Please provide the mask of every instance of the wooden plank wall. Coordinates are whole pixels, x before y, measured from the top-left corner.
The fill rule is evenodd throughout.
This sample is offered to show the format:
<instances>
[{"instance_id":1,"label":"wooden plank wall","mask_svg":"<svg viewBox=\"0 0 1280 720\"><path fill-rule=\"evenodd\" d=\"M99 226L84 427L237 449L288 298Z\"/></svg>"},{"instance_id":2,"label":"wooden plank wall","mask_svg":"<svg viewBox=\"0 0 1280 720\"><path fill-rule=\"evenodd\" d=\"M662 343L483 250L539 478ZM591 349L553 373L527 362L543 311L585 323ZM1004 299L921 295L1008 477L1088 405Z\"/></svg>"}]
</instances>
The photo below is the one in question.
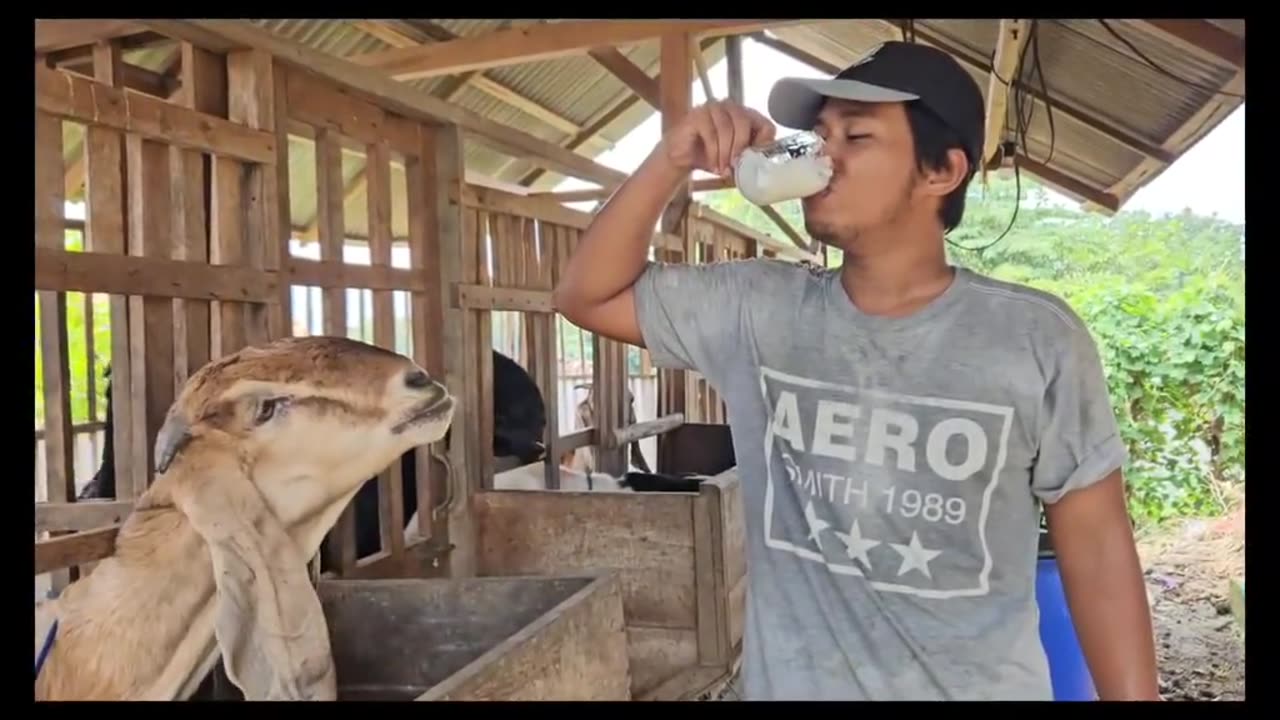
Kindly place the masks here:
<instances>
[{"instance_id":1,"label":"wooden plank wall","mask_svg":"<svg viewBox=\"0 0 1280 720\"><path fill-rule=\"evenodd\" d=\"M741 652L746 593L745 534L740 482L734 469L704 483L699 493L488 492L477 495L477 571L483 576L554 575L601 569L617 572L621 585L634 699L683 699L726 676Z\"/></svg>"},{"instance_id":2,"label":"wooden plank wall","mask_svg":"<svg viewBox=\"0 0 1280 720\"><path fill-rule=\"evenodd\" d=\"M117 525L59 537L103 516L101 503L80 517L67 509L75 490L69 462L70 412L66 302L69 293L110 295L112 389L117 501L107 514L115 517L149 486L152 442L172 401L190 372L205 362L270 336L270 323L281 319L278 279L263 270L279 263L279 243L271 243L268 229L275 220L276 168L282 160L269 126L273 82L253 53L237 52L211 63L192 62L188 69L190 83L179 103L120 88L122 62L119 45L104 41L95 48L93 78L36 64L36 280L40 309L46 421L47 506L37 509L37 524L56 537L36 547L37 574L54 569L54 589L60 589L76 566L109 553ZM86 192L85 242L81 251L69 251L65 241L64 124L82 126ZM249 89L230 97L216 90L230 85Z\"/></svg>"},{"instance_id":3,"label":"wooden plank wall","mask_svg":"<svg viewBox=\"0 0 1280 720\"><path fill-rule=\"evenodd\" d=\"M462 396L446 474L422 449L417 454L419 508L401 508L398 464L379 477L384 550L368 558L355 558L348 513L329 538L345 577L416 571L447 539L464 544L474 529L449 532L447 519L466 523L465 513L448 513L478 489L491 487L495 468L488 438L492 436L491 312L523 312L525 360L556 417L556 320L550 292L591 216L556 203L463 184L459 132L391 112L355 93L252 49L221 53L182 44L183 90L167 100L120 86L120 48L105 40L95 51L94 78L37 64L36 265L46 416L43 438L48 481L46 502L36 505L37 525L52 534L86 531L37 544L37 573L70 568L55 581L65 585L76 567L109 553L116 525L93 525L125 514L150 482L151 445L168 406L191 371L242 346L293 333L292 289L319 288L322 333L347 335L348 290L372 294L374 343L395 349L391 296L407 292L411 306L409 354ZM119 493L114 503L74 506L66 311L68 293L109 295L115 464ZM555 421L547 425L546 487L556 488L561 453L594 444L606 473L626 468L613 432L626 424L625 346L594 338L596 426L560 437ZM724 224L690 216L689 238L655 234L658 258L693 261L756 255L756 241ZM86 212L84 252L66 250L64 127L67 122L85 125ZM368 193L370 265L345 263L343 155L363 159ZM687 377L682 385L665 387L660 417L688 407L687 421L722 421L721 403L699 379ZM316 193L318 261L290 255L292 192ZM314 143L315 188L291 188L288 158L291 135ZM392 178L406 183L408 238L391 237ZM406 547L396 529L417 510L421 542ZM391 266L395 245L409 246L409 267Z\"/></svg>"},{"instance_id":4,"label":"wooden plank wall","mask_svg":"<svg viewBox=\"0 0 1280 720\"><path fill-rule=\"evenodd\" d=\"M348 335L345 301L348 288L373 291L373 343L395 349L392 293L408 292L411 330L407 354L455 388L461 386L457 361L445 362L443 277L454 273L442 248L458 240L457 210L449 198L461 182L457 135L385 111L303 72L280 65L260 50L220 54L183 44L184 91L170 102L116 86L121 64L118 46L105 41L95 54L95 78L36 64L36 269L44 383L47 498L36 507L37 526L53 537L36 543L36 574L54 571L54 590L71 580L76 567L110 554L119 520L150 483L152 441L171 402L193 370L244 346L292 333L291 287L322 287L325 333ZM74 504L66 307L68 293L105 294L111 298L113 408L117 502ZM380 477L382 552L356 559L349 515L330 537L344 575L375 576L419 571L449 532L444 518L434 512L446 478L418 451L419 508L402 508L398 462ZM288 158L290 131L315 142L321 259L316 261L290 256L289 193L313 191L289 187ZM341 172L343 147L367 157L371 265L345 264ZM84 251L67 250L65 239L63 124L85 125L86 211ZM392 165L408 187L408 238L391 237ZM418 509L420 542L407 548L398 529ZM392 245L408 245L409 268L392 268Z\"/></svg>"}]
</instances>

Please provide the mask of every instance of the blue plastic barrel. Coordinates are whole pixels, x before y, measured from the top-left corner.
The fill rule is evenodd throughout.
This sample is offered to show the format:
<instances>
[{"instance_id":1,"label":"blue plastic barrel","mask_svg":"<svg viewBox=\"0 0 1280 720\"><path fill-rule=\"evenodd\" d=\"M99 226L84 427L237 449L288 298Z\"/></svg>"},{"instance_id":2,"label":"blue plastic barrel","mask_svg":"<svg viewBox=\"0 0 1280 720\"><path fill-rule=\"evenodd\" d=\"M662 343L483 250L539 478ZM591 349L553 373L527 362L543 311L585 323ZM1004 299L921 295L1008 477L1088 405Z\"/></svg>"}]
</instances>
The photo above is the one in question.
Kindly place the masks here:
<instances>
[{"instance_id":1,"label":"blue plastic barrel","mask_svg":"<svg viewBox=\"0 0 1280 720\"><path fill-rule=\"evenodd\" d=\"M1096 691L1074 628L1062 583L1056 558L1051 551L1041 551L1037 562L1036 595L1040 614L1039 631L1042 644L1048 656L1054 701L1089 701L1097 699Z\"/></svg>"}]
</instances>

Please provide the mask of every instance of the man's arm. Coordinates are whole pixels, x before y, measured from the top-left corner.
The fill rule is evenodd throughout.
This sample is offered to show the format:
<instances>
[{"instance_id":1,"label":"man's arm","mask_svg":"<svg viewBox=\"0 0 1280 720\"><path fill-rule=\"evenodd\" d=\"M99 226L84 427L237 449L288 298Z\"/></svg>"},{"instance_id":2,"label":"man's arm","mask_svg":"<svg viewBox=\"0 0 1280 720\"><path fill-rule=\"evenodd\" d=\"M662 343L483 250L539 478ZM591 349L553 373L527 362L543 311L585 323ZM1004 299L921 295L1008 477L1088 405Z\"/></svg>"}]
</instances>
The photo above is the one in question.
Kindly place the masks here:
<instances>
[{"instance_id":1,"label":"man's arm","mask_svg":"<svg viewBox=\"0 0 1280 720\"><path fill-rule=\"evenodd\" d=\"M642 165L605 204L584 233L555 290L553 301L556 310L577 326L606 337L639 346L646 345L637 312L634 286L649 267L648 253L657 220L675 191L694 169L727 174L731 162L747 147L771 142L776 129L761 114L733 103L713 103L694 109L664 137Z\"/></svg>"},{"instance_id":2,"label":"man's arm","mask_svg":"<svg viewBox=\"0 0 1280 720\"><path fill-rule=\"evenodd\" d=\"M1151 617L1125 497L1122 468L1127 456L1107 389L1104 371L1094 340L1078 318L1072 317L1074 326L1058 337L1065 340L1055 359L1040 418L1040 443L1031 489L1043 502L1051 541L1056 554L1074 624L1096 688L1102 700L1159 700L1158 681Z\"/></svg>"},{"instance_id":3,"label":"man's arm","mask_svg":"<svg viewBox=\"0 0 1280 720\"><path fill-rule=\"evenodd\" d=\"M1100 700L1160 700L1153 633L1145 586L1125 501L1122 471L1117 469L1095 484L1066 494L1060 501L1046 506L1046 517L1074 623Z\"/></svg>"},{"instance_id":4,"label":"man's arm","mask_svg":"<svg viewBox=\"0 0 1280 720\"><path fill-rule=\"evenodd\" d=\"M637 319L633 286L647 267L654 227L664 208L687 173L675 167L662 153L654 152L608 201L592 221L572 255L555 290L553 300L555 308L571 322L591 332L619 341L643 347L644 343Z\"/></svg>"}]
</instances>

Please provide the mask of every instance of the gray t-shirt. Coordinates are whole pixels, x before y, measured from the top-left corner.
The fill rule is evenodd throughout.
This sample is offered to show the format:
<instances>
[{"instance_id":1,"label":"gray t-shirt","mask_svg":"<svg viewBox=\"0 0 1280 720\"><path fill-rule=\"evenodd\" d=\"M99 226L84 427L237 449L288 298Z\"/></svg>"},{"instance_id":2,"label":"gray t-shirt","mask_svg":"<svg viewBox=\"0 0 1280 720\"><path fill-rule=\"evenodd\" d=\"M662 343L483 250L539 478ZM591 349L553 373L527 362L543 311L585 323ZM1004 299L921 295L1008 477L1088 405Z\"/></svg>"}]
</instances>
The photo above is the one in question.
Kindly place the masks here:
<instances>
[{"instance_id":1,"label":"gray t-shirt","mask_svg":"<svg viewBox=\"0 0 1280 720\"><path fill-rule=\"evenodd\" d=\"M756 259L701 265L651 264L635 286L637 313L645 342L657 367L695 369L719 391L727 406L745 502L749 581L741 690L744 699L1052 699L1047 660L1038 635L1035 577L1039 520L1038 499L1048 503L1101 479L1126 461L1095 343L1083 323L1064 302L1050 294L958 269L953 284L923 310L897 320L864 314L847 298L838 272L775 260Z\"/></svg>"}]
</instances>

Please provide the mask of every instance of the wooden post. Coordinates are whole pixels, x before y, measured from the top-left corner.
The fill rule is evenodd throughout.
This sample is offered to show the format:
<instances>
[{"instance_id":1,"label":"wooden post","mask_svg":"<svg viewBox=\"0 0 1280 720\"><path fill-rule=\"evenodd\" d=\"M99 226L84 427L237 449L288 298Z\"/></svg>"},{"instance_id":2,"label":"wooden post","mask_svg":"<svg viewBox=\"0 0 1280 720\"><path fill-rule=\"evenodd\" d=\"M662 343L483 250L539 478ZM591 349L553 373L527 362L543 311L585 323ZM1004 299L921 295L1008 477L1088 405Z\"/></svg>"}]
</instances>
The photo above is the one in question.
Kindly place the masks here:
<instances>
[{"instance_id":1,"label":"wooden post","mask_svg":"<svg viewBox=\"0 0 1280 720\"><path fill-rule=\"evenodd\" d=\"M438 259L436 275L439 283L439 325L442 331L428 351L432 353L431 371L442 372L447 386L457 399L448 454L450 469L446 482L452 484L452 502L447 514L447 536L454 549L447 557L445 572L450 577L475 576L477 528L471 499L479 487L478 467L473 461L480 453L483 436L475 433L472 418L480 409L466 402L479 394L472 391L483 378L486 367L491 374L491 361L478 368L472 360L477 348L488 350L492 341L484 335L482 346L468 316L472 313L454 303L457 282L470 283L477 281L473 254L469 262L466 253L474 250L470 241L475 232L465 220L462 204L464 171L461 129L453 124L424 129L422 162L428 176L424 188Z\"/></svg>"},{"instance_id":2,"label":"wooden post","mask_svg":"<svg viewBox=\"0 0 1280 720\"><path fill-rule=\"evenodd\" d=\"M665 134L689 112L692 101L692 62L690 56L691 45L687 33L663 35L661 42L659 90L661 105L662 130ZM686 182L677 192L664 214L662 226L663 230L680 236L685 240L682 260L687 263L697 262L696 253L690 239L685 215L691 199L690 187ZM659 414L686 413L687 373L680 370L664 370L659 373L660 396L667 402L659 402Z\"/></svg>"}]
</instances>

